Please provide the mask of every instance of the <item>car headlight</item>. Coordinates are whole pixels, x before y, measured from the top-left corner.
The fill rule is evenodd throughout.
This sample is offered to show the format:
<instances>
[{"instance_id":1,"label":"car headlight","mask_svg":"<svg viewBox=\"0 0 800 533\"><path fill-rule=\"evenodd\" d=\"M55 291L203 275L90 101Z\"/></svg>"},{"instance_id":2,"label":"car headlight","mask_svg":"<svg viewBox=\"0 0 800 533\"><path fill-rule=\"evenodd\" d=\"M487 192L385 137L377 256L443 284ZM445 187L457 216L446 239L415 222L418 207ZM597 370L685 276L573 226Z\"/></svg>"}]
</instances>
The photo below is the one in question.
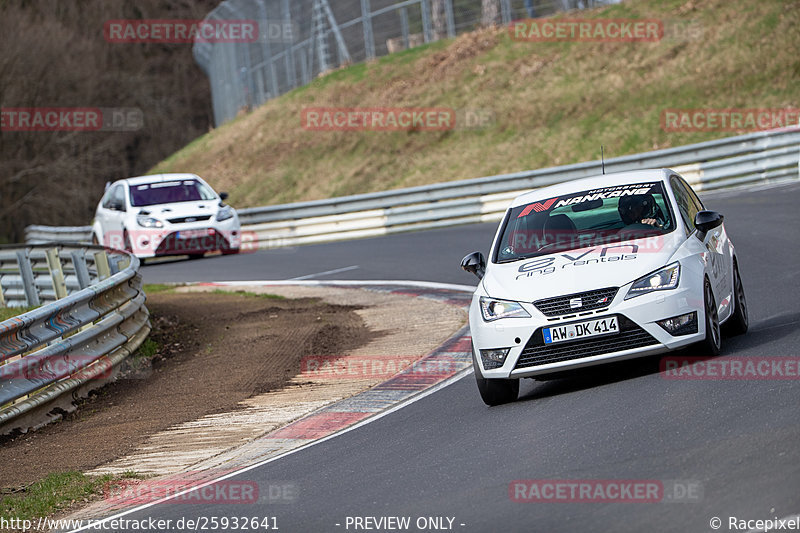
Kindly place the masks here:
<instances>
[{"instance_id":1,"label":"car headlight","mask_svg":"<svg viewBox=\"0 0 800 533\"><path fill-rule=\"evenodd\" d=\"M216 219L218 221L223 221L232 218L234 215L234 211L232 207L228 206L224 206L217 212Z\"/></svg>"},{"instance_id":2,"label":"car headlight","mask_svg":"<svg viewBox=\"0 0 800 533\"><path fill-rule=\"evenodd\" d=\"M661 269L636 280L632 285L625 298L626 300L640 295L656 291L676 289L679 283L680 275L680 264L676 262Z\"/></svg>"},{"instance_id":3,"label":"car headlight","mask_svg":"<svg viewBox=\"0 0 800 533\"><path fill-rule=\"evenodd\" d=\"M499 300L487 297L480 297L480 303L481 313L484 320L488 322L503 318L510 318L515 317L526 318L530 317L529 313L517 302L503 300Z\"/></svg>"},{"instance_id":4,"label":"car headlight","mask_svg":"<svg viewBox=\"0 0 800 533\"><path fill-rule=\"evenodd\" d=\"M138 224L142 227L149 228L162 228L164 225L162 221L156 218L145 215L137 215L136 219Z\"/></svg>"}]
</instances>

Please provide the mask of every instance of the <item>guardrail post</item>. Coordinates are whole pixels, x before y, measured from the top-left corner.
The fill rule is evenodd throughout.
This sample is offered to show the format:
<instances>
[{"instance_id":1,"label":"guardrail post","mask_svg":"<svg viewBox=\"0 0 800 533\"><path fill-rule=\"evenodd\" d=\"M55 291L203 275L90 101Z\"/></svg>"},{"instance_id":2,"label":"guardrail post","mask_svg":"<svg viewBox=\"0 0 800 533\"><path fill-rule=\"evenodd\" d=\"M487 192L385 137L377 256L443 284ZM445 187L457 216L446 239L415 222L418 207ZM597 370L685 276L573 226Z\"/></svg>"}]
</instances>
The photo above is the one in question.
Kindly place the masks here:
<instances>
[{"instance_id":1,"label":"guardrail post","mask_svg":"<svg viewBox=\"0 0 800 533\"><path fill-rule=\"evenodd\" d=\"M2 282L0 280L0 307L5 307L6 304L5 303L3 292Z\"/></svg>"},{"instance_id":2,"label":"guardrail post","mask_svg":"<svg viewBox=\"0 0 800 533\"><path fill-rule=\"evenodd\" d=\"M37 307L41 305L38 292L35 283L33 272L30 261L29 250L19 250L16 254L21 277L28 307Z\"/></svg>"},{"instance_id":3,"label":"guardrail post","mask_svg":"<svg viewBox=\"0 0 800 533\"><path fill-rule=\"evenodd\" d=\"M97 272L98 278L101 281L106 279L111 276L107 253L104 251L100 251L94 253L95 264Z\"/></svg>"},{"instance_id":4,"label":"guardrail post","mask_svg":"<svg viewBox=\"0 0 800 533\"><path fill-rule=\"evenodd\" d=\"M65 298L68 294L59 255L57 247L46 250L46 257L49 270L55 293L57 299Z\"/></svg>"},{"instance_id":5,"label":"guardrail post","mask_svg":"<svg viewBox=\"0 0 800 533\"><path fill-rule=\"evenodd\" d=\"M75 271L79 286L81 290L86 288L91 284L89 272L85 256L85 251L76 251L71 252L71 256Z\"/></svg>"}]
</instances>

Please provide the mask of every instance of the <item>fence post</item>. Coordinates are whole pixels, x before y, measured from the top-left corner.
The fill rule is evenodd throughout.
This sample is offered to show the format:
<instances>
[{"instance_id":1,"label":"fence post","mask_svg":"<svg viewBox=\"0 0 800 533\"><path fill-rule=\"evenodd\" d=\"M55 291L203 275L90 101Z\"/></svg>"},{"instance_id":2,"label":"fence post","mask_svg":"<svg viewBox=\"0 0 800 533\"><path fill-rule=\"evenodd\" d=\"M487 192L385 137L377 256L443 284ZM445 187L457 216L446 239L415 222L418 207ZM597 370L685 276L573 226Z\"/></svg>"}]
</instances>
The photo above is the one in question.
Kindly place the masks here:
<instances>
[{"instance_id":1,"label":"fence post","mask_svg":"<svg viewBox=\"0 0 800 533\"><path fill-rule=\"evenodd\" d=\"M87 287L91 284L90 277L85 256L85 251L78 251L76 250L71 253L72 260L79 286L81 290Z\"/></svg>"},{"instance_id":2,"label":"fence post","mask_svg":"<svg viewBox=\"0 0 800 533\"><path fill-rule=\"evenodd\" d=\"M24 290L28 307L36 307L40 306L40 301L34 278L29 255L29 249L24 250L20 250L16 252L20 273L22 278Z\"/></svg>"},{"instance_id":3,"label":"fence post","mask_svg":"<svg viewBox=\"0 0 800 533\"><path fill-rule=\"evenodd\" d=\"M433 40L432 33L431 22L430 18L431 14L430 4L429 0L421 0L421 11L423 30L424 38L424 42L427 43L431 42Z\"/></svg>"},{"instance_id":4,"label":"fence post","mask_svg":"<svg viewBox=\"0 0 800 533\"><path fill-rule=\"evenodd\" d=\"M500 0L501 8L501 17L503 26L508 26L511 22L511 7L510 0Z\"/></svg>"},{"instance_id":5,"label":"fence post","mask_svg":"<svg viewBox=\"0 0 800 533\"><path fill-rule=\"evenodd\" d=\"M285 58L288 81L287 86L291 89L297 86L294 50L294 45L296 40L299 36L295 36L295 28L292 22L289 7L289 0L282 0L282 9L283 27L281 32L283 45L285 50ZM291 28L291 39L288 43L286 42L287 36L283 34L287 27Z\"/></svg>"},{"instance_id":6,"label":"fence post","mask_svg":"<svg viewBox=\"0 0 800 533\"><path fill-rule=\"evenodd\" d=\"M111 276L107 253L103 250L94 253L95 265L97 272L99 281L105 280Z\"/></svg>"},{"instance_id":7,"label":"fence post","mask_svg":"<svg viewBox=\"0 0 800 533\"><path fill-rule=\"evenodd\" d=\"M453 0L446 0L446 20L448 37L452 38L456 35L454 18L453 5Z\"/></svg>"},{"instance_id":8,"label":"fence post","mask_svg":"<svg viewBox=\"0 0 800 533\"><path fill-rule=\"evenodd\" d=\"M362 22L364 37L366 59L370 60L375 58L375 46L372 27L371 13L370 0L361 0Z\"/></svg>"},{"instance_id":9,"label":"fence post","mask_svg":"<svg viewBox=\"0 0 800 533\"><path fill-rule=\"evenodd\" d=\"M402 48L407 51L410 47L409 32L408 16L406 6L400 9L401 30L402 34L404 47Z\"/></svg>"},{"instance_id":10,"label":"fence post","mask_svg":"<svg viewBox=\"0 0 800 533\"><path fill-rule=\"evenodd\" d=\"M57 248L52 248L45 251L48 267L56 297L56 299L60 299L65 298L68 294L59 255Z\"/></svg>"}]
</instances>

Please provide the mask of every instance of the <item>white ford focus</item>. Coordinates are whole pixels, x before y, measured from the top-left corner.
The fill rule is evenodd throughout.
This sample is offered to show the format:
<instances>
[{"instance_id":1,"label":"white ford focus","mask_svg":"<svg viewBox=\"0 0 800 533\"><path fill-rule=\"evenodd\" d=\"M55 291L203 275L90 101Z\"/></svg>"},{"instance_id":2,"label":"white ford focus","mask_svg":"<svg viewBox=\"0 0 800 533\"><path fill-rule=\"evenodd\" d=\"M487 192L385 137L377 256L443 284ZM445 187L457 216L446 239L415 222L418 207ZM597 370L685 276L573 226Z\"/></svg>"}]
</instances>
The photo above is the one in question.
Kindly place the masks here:
<instances>
[{"instance_id":1,"label":"white ford focus","mask_svg":"<svg viewBox=\"0 0 800 533\"><path fill-rule=\"evenodd\" d=\"M109 185L97 208L93 226L93 241L104 246L131 251L139 258L173 255L188 255L192 257L200 257L206 252L219 250L224 254L238 253L241 245L241 228L237 213L231 206L224 204L227 193L218 194L203 180L195 174L161 174L122 179Z\"/></svg>"},{"instance_id":2,"label":"white ford focus","mask_svg":"<svg viewBox=\"0 0 800 533\"><path fill-rule=\"evenodd\" d=\"M707 210L682 176L666 168L604 175L559 184L525 193L513 201L497 230L488 260L478 251L463 258L462 268L477 275L481 280L474 294L469 316L473 345L473 363L479 391L485 403L495 405L515 400L518 394L520 377L542 377L585 366L660 353L697 343L708 356L720 353L721 325L733 334L746 332L748 324L746 302L733 245L726 233L721 214Z\"/></svg>"}]
</instances>

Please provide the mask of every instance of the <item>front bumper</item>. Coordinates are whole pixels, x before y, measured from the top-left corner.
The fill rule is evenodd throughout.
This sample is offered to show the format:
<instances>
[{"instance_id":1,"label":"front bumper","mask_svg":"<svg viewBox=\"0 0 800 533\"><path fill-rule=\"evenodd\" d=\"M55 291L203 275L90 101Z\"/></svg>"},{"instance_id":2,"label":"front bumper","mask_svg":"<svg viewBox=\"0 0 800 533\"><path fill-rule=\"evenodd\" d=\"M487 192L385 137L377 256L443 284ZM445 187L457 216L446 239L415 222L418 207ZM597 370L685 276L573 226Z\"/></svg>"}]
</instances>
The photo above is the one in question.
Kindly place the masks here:
<instances>
[{"instance_id":1,"label":"front bumper","mask_svg":"<svg viewBox=\"0 0 800 533\"><path fill-rule=\"evenodd\" d=\"M540 376L588 366L666 352L700 341L705 337L703 302L697 295L702 293L691 287L655 292L624 300L628 287L622 287L607 308L567 318L545 317L533 304L525 303L520 304L530 313L531 318L507 318L489 322L483 321L479 308L480 290L474 295L470 310L470 323L476 359L485 378L519 378ZM621 329L618 334L544 345L542 329L602 318L616 315ZM692 312L697 312L697 332L674 337L656 322ZM504 362L499 368L486 369L483 363L480 349L511 348Z\"/></svg>"},{"instance_id":2,"label":"front bumper","mask_svg":"<svg viewBox=\"0 0 800 533\"><path fill-rule=\"evenodd\" d=\"M140 228L129 232L130 245L134 254L141 259L164 256L194 254L216 251L223 251L239 249L241 245L241 229L237 216L224 221L207 220L195 223L169 224L165 227L156 229Z\"/></svg>"}]
</instances>

